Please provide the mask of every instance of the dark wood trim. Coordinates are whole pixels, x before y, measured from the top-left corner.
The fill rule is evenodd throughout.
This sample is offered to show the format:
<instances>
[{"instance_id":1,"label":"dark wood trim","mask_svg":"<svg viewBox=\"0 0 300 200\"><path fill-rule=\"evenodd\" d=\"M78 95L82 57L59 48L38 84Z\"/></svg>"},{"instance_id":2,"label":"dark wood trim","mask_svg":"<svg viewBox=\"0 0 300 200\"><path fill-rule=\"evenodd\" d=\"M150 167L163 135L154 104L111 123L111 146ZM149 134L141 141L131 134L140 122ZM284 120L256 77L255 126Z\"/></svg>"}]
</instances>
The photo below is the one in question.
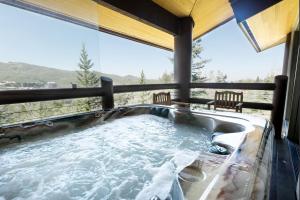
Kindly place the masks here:
<instances>
[{"instance_id":1,"label":"dark wood trim","mask_svg":"<svg viewBox=\"0 0 300 200\"><path fill-rule=\"evenodd\" d=\"M169 83L171 84L146 84L140 85L142 84L136 85L115 85L113 88L114 93L119 93L134 92L147 91L156 90L173 89L179 89L179 84Z\"/></svg>"},{"instance_id":2,"label":"dark wood trim","mask_svg":"<svg viewBox=\"0 0 300 200\"><path fill-rule=\"evenodd\" d=\"M243 108L255 109L266 110L271 110L273 109L273 105L269 103L264 103L248 102L243 102ZM194 104L206 104L211 101L213 101L213 99L196 98L190 98L189 101L189 103Z\"/></svg>"},{"instance_id":3,"label":"dark wood trim","mask_svg":"<svg viewBox=\"0 0 300 200\"><path fill-rule=\"evenodd\" d=\"M88 22L78 19L59 13L49 10L36 6L16 0L0 0L0 4L1 3L12 6L29 11L33 12L50 17L60 20L75 24L81 26L98 31L109 34L119 37L137 42L151 46L169 51L173 51L173 49L169 48L143 40L139 39L120 33L116 32Z\"/></svg>"},{"instance_id":4,"label":"dark wood trim","mask_svg":"<svg viewBox=\"0 0 300 200\"><path fill-rule=\"evenodd\" d=\"M253 90L275 90L276 87L274 83L190 83L190 88L198 88L217 89L236 89Z\"/></svg>"},{"instance_id":5,"label":"dark wood trim","mask_svg":"<svg viewBox=\"0 0 300 200\"><path fill-rule=\"evenodd\" d=\"M178 17L166 10L161 7L150 0L125 0L127 1L121 0L93 0L96 2L104 6L123 14L137 20L150 25L165 32L167 32L173 35L178 35Z\"/></svg>"},{"instance_id":6,"label":"dark wood trim","mask_svg":"<svg viewBox=\"0 0 300 200\"><path fill-rule=\"evenodd\" d=\"M78 98L91 97L104 96L105 94L104 89L99 87L95 87L97 88L75 88L49 89L45 89L23 90L16 90L0 91L0 105L3 104L10 104L23 103L30 102L47 101L54 100L67 99Z\"/></svg>"}]
</instances>

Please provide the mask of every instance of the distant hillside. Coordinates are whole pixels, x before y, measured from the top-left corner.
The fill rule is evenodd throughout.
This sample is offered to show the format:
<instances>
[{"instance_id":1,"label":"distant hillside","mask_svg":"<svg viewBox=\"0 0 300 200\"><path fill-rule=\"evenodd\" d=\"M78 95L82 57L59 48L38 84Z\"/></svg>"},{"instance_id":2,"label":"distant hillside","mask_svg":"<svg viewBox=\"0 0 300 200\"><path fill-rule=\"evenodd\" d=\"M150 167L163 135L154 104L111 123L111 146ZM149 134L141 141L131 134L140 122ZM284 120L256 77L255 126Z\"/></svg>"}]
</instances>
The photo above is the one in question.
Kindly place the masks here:
<instances>
[{"instance_id":1,"label":"distant hillside","mask_svg":"<svg viewBox=\"0 0 300 200\"><path fill-rule=\"evenodd\" d=\"M59 69L40 66L24 63L10 62L6 63L0 62L0 81L13 81L21 83L32 82L51 82L53 81L57 83L59 87L70 87L70 83L77 83L77 75L76 71L61 70ZM120 76L111 74L107 74L96 72L99 76L106 76L112 78L115 85L124 84L136 84L139 82L139 78L131 75L124 76ZM146 83L158 83L158 80L146 80Z\"/></svg>"}]
</instances>

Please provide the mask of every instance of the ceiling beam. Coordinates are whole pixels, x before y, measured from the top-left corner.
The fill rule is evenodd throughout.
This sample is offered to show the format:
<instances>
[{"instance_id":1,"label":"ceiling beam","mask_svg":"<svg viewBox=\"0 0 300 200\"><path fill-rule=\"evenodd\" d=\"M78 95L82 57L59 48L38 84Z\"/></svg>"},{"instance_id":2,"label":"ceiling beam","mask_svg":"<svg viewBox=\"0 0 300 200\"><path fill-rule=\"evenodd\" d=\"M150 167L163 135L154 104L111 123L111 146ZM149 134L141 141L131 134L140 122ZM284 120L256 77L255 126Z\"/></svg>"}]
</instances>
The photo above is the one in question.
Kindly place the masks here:
<instances>
[{"instance_id":1,"label":"ceiling beam","mask_svg":"<svg viewBox=\"0 0 300 200\"><path fill-rule=\"evenodd\" d=\"M121 13L125 15L152 26L158 29L166 32L173 35L178 35L178 22L179 18L161 7L150 0L93 0L96 2L104 6L114 10Z\"/></svg>"}]
</instances>

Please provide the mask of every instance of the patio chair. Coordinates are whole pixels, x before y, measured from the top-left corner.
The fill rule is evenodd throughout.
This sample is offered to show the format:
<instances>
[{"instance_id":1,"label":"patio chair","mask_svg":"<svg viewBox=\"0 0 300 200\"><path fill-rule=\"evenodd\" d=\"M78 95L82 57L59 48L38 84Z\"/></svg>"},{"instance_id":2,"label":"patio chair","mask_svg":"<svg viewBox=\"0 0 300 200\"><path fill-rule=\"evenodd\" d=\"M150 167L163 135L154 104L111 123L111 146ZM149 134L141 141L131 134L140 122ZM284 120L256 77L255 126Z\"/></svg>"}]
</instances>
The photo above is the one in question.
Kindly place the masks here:
<instances>
[{"instance_id":1,"label":"patio chair","mask_svg":"<svg viewBox=\"0 0 300 200\"><path fill-rule=\"evenodd\" d=\"M173 101L171 100L171 96L170 92L162 92L155 94L154 92L153 97L153 104L166 105L174 105L174 104L179 106L182 107L189 107L190 104L189 103Z\"/></svg>"},{"instance_id":2,"label":"patio chair","mask_svg":"<svg viewBox=\"0 0 300 200\"><path fill-rule=\"evenodd\" d=\"M167 105L171 105L172 104L171 99L171 97L170 92L162 92L155 94L154 92L153 97L153 104Z\"/></svg>"},{"instance_id":3,"label":"patio chair","mask_svg":"<svg viewBox=\"0 0 300 200\"><path fill-rule=\"evenodd\" d=\"M229 109L235 109L236 112L238 112L242 113L243 99L243 92L234 92L228 91L220 92L216 91L215 94L215 98L214 100L207 103L209 111L212 104L213 106L214 104L214 110L218 109L216 108Z\"/></svg>"}]
</instances>

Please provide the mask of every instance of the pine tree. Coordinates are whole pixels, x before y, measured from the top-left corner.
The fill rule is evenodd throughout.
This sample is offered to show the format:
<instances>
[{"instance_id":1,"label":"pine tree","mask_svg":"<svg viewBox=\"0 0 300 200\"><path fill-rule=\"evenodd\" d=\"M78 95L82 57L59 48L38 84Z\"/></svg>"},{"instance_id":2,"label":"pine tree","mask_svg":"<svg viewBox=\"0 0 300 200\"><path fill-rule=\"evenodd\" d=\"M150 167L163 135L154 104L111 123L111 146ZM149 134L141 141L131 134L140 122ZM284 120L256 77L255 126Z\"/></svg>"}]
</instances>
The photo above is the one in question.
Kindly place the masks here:
<instances>
[{"instance_id":1,"label":"pine tree","mask_svg":"<svg viewBox=\"0 0 300 200\"><path fill-rule=\"evenodd\" d=\"M202 56L203 48L201 45L201 39L197 39L199 40L194 41L192 47L192 58L191 77L191 81L194 82L205 82L207 81L207 77L204 74L203 70L207 62L208 64L209 60L203 59ZM207 92L204 90L199 90L195 91L192 91L192 97L200 97L203 95L207 95Z\"/></svg>"},{"instance_id":2,"label":"pine tree","mask_svg":"<svg viewBox=\"0 0 300 200\"><path fill-rule=\"evenodd\" d=\"M85 45L83 45L81 51L80 57L80 61L78 65L80 70L78 71L77 72L77 79L81 86L86 87L95 87L99 85L99 79L94 71L92 71L93 64L91 60L89 59L88 54L86 50ZM81 101L79 101L79 106L83 108L85 111L89 111L92 110L93 106L97 100L97 98L87 98L87 100Z\"/></svg>"},{"instance_id":3,"label":"pine tree","mask_svg":"<svg viewBox=\"0 0 300 200\"><path fill-rule=\"evenodd\" d=\"M145 75L142 69L140 76L139 83L140 84L145 84L146 80L145 82Z\"/></svg>"},{"instance_id":4,"label":"pine tree","mask_svg":"<svg viewBox=\"0 0 300 200\"><path fill-rule=\"evenodd\" d=\"M120 94L114 95L115 104L116 106L120 106L129 105L127 104L131 101L129 100L132 100L132 94L130 93L123 93L125 94Z\"/></svg>"},{"instance_id":5,"label":"pine tree","mask_svg":"<svg viewBox=\"0 0 300 200\"><path fill-rule=\"evenodd\" d=\"M141 103L144 104L146 103L148 98L149 98L149 92L145 92L145 91L141 93ZM145 84L146 82L146 78L144 73L142 69L140 76L139 83L140 84Z\"/></svg>"},{"instance_id":6,"label":"pine tree","mask_svg":"<svg viewBox=\"0 0 300 200\"><path fill-rule=\"evenodd\" d=\"M9 109L9 105L0 105L0 125L2 125L8 123L9 120L7 119L10 119L10 116L8 115L9 111L8 113Z\"/></svg>"},{"instance_id":7,"label":"pine tree","mask_svg":"<svg viewBox=\"0 0 300 200\"><path fill-rule=\"evenodd\" d=\"M260 80L259 76L257 76L255 82L258 83L260 82Z\"/></svg>"},{"instance_id":8,"label":"pine tree","mask_svg":"<svg viewBox=\"0 0 300 200\"><path fill-rule=\"evenodd\" d=\"M225 83L227 79L227 75L222 73L221 71L217 71L216 80L217 83Z\"/></svg>"},{"instance_id":9,"label":"pine tree","mask_svg":"<svg viewBox=\"0 0 300 200\"><path fill-rule=\"evenodd\" d=\"M162 76L159 78L160 82L165 83L169 83L173 82L173 77L174 75L170 73L170 74L166 72L164 72Z\"/></svg>"},{"instance_id":10,"label":"pine tree","mask_svg":"<svg viewBox=\"0 0 300 200\"><path fill-rule=\"evenodd\" d=\"M88 55L84 44L82 47L82 48L80 56L80 61L78 65L80 69L80 71L77 71L77 78L81 86L86 87L94 87L98 86L99 82L99 79L94 71L92 71L92 68L94 64L92 62L88 57Z\"/></svg>"},{"instance_id":11,"label":"pine tree","mask_svg":"<svg viewBox=\"0 0 300 200\"><path fill-rule=\"evenodd\" d=\"M192 66L192 82L205 82L207 79L203 72L203 69L205 66L209 61L210 60L204 59L202 57L203 48L201 45L201 39L199 39L193 42L192 51L192 61L193 59Z\"/></svg>"},{"instance_id":12,"label":"pine tree","mask_svg":"<svg viewBox=\"0 0 300 200\"><path fill-rule=\"evenodd\" d=\"M264 82L267 83L274 83L274 80L275 74L272 72L270 73L264 78Z\"/></svg>"},{"instance_id":13,"label":"pine tree","mask_svg":"<svg viewBox=\"0 0 300 200\"><path fill-rule=\"evenodd\" d=\"M264 90L263 92L262 90L262 99L267 102L271 102L272 100L272 96L270 91L268 91ZM275 75L274 72L272 72L268 74L263 80L263 82L268 83L274 83L274 79Z\"/></svg>"}]
</instances>

